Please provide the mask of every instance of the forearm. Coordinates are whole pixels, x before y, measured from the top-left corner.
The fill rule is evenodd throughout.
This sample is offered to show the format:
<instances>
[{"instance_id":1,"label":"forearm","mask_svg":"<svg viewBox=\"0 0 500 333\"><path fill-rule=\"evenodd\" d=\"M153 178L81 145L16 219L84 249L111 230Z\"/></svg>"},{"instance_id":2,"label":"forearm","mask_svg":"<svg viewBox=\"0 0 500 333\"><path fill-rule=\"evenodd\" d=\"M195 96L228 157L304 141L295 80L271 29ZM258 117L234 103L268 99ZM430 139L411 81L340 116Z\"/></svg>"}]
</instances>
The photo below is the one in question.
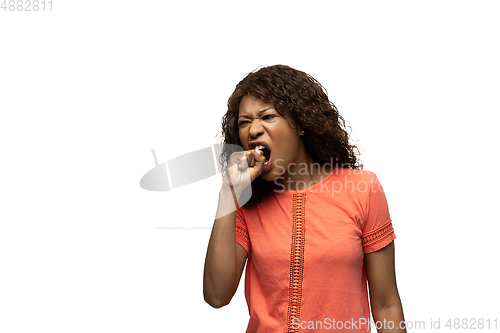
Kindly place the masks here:
<instances>
[{"instance_id":1,"label":"forearm","mask_svg":"<svg viewBox=\"0 0 500 333\"><path fill-rule=\"evenodd\" d=\"M406 326L404 320L404 316L402 307L400 302L399 304L378 309L372 309L373 319L377 328L377 333L406 333Z\"/></svg>"},{"instance_id":2,"label":"forearm","mask_svg":"<svg viewBox=\"0 0 500 333\"><path fill-rule=\"evenodd\" d=\"M235 195L225 187L220 191L218 208L209 243L205 263L203 285L204 296L207 303L214 307L221 307L228 303L234 294L236 287L237 273L235 232L236 216Z\"/></svg>"}]
</instances>

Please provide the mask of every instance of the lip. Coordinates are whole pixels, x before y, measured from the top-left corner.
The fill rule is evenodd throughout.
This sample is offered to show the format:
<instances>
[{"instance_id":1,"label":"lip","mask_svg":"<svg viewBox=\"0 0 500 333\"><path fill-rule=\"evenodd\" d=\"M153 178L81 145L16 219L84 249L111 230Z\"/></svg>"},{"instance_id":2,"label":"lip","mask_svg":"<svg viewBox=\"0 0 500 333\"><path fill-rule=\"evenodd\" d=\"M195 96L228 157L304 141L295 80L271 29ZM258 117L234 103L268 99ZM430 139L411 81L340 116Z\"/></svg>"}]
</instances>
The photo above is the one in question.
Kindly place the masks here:
<instances>
[{"instance_id":1,"label":"lip","mask_svg":"<svg viewBox=\"0 0 500 333\"><path fill-rule=\"evenodd\" d=\"M271 150L266 142L262 141L253 141L248 144L249 151L255 148L257 146L262 145L266 147L270 152Z\"/></svg>"},{"instance_id":2,"label":"lip","mask_svg":"<svg viewBox=\"0 0 500 333\"><path fill-rule=\"evenodd\" d=\"M271 170L272 166L272 158L270 155L268 162L268 164L263 166L263 171L261 172L265 173L269 172Z\"/></svg>"}]
</instances>

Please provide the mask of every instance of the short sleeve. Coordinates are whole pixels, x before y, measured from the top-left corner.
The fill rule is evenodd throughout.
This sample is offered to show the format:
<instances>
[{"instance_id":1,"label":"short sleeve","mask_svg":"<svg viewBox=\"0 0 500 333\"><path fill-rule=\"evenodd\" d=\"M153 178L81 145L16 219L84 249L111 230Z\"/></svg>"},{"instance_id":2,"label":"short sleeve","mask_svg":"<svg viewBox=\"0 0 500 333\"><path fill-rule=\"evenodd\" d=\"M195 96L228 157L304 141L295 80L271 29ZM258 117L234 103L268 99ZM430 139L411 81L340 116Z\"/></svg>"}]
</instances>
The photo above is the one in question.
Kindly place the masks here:
<instances>
[{"instance_id":1,"label":"short sleeve","mask_svg":"<svg viewBox=\"0 0 500 333\"><path fill-rule=\"evenodd\" d=\"M364 224L362 232L362 244L364 253L370 253L381 249L391 243L396 238L389 212L388 205L384 191L376 175L372 173L371 185L366 204L366 212Z\"/></svg>"},{"instance_id":2,"label":"short sleeve","mask_svg":"<svg viewBox=\"0 0 500 333\"><path fill-rule=\"evenodd\" d=\"M235 232L236 238L236 243L237 243L244 247L248 254L249 252L250 254L250 241L245 219L242 211L240 207L237 208L236 224L236 228Z\"/></svg>"}]
</instances>

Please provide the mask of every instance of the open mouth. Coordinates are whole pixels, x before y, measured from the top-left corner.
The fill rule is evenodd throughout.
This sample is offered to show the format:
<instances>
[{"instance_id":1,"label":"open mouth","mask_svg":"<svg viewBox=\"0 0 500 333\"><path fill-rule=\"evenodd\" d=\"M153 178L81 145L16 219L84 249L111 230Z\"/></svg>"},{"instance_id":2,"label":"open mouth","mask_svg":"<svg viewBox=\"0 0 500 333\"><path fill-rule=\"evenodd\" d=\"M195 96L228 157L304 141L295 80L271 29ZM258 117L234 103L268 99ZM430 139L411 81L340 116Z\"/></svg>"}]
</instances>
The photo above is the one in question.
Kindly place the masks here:
<instances>
[{"instance_id":1,"label":"open mouth","mask_svg":"<svg viewBox=\"0 0 500 333\"><path fill-rule=\"evenodd\" d=\"M267 161L263 164L266 165L267 165L270 159L271 151L266 147L262 145L260 145L255 147L256 150L260 150L261 152L264 156L266 160Z\"/></svg>"}]
</instances>

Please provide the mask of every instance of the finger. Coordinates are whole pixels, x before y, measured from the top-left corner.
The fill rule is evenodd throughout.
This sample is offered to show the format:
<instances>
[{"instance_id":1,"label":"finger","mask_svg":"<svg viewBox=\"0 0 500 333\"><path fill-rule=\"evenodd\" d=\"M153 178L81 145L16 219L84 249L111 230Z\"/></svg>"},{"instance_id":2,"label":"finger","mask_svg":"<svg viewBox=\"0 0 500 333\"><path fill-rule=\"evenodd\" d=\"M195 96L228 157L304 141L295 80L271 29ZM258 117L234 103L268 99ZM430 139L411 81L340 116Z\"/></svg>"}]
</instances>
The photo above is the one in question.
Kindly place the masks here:
<instances>
[{"instance_id":1,"label":"finger","mask_svg":"<svg viewBox=\"0 0 500 333\"><path fill-rule=\"evenodd\" d=\"M230 162L231 164L235 164L239 163L239 162L244 156L245 155L239 152L234 152L236 153L231 154L230 158Z\"/></svg>"},{"instance_id":2,"label":"finger","mask_svg":"<svg viewBox=\"0 0 500 333\"><path fill-rule=\"evenodd\" d=\"M261 153L254 152L255 164L256 166L257 164L260 165L262 167L264 166L264 162L266 162L266 157Z\"/></svg>"},{"instance_id":3,"label":"finger","mask_svg":"<svg viewBox=\"0 0 500 333\"><path fill-rule=\"evenodd\" d=\"M245 154L244 153L238 161L237 160L238 168L239 170L243 170L247 168L248 168L249 164L248 160Z\"/></svg>"},{"instance_id":4,"label":"finger","mask_svg":"<svg viewBox=\"0 0 500 333\"><path fill-rule=\"evenodd\" d=\"M254 167L254 166L256 162L254 154L254 151L250 150L252 151L245 151L245 154L247 158L249 168L250 167Z\"/></svg>"},{"instance_id":5,"label":"finger","mask_svg":"<svg viewBox=\"0 0 500 333\"><path fill-rule=\"evenodd\" d=\"M253 155L257 163L260 162L262 162L262 165L265 161L265 157L261 151L259 150L255 151L254 149L253 151Z\"/></svg>"},{"instance_id":6,"label":"finger","mask_svg":"<svg viewBox=\"0 0 500 333\"><path fill-rule=\"evenodd\" d=\"M252 177L250 178L254 179L262 173L263 167L265 161L265 157L255 151L254 150L253 155L255 159L256 160L254 165L253 168L250 169L252 174Z\"/></svg>"},{"instance_id":7,"label":"finger","mask_svg":"<svg viewBox=\"0 0 500 333\"><path fill-rule=\"evenodd\" d=\"M243 170L249 167L253 167L255 163L254 158L251 152L252 151L243 151L238 161L238 168L241 170Z\"/></svg>"}]
</instances>

